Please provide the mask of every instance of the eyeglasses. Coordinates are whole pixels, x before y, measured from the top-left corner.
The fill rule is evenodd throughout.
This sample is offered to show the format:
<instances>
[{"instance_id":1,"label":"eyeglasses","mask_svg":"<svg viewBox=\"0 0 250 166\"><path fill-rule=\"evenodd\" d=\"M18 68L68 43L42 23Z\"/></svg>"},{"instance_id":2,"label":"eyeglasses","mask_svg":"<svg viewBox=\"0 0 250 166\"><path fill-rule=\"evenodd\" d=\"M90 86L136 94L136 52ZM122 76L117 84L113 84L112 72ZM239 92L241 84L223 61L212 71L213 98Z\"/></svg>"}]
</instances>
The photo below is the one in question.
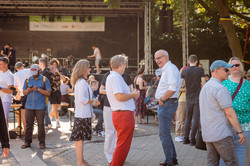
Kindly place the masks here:
<instances>
[{"instance_id":1,"label":"eyeglasses","mask_svg":"<svg viewBox=\"0 0 250 166\"><path fill-rule=\"evenodd\" d=\"M164 58L164 55L161 56L156 58L155 57L154 61L160 60L163 56Z\"/></svg>"},{"instance_id":2,"label":"eyeglasses","mask_svg":"<svg viewBox=\"0 0 250 166\"><path fill-rule=\"evenodd\" d=\"M239 64L235 64L231 67L239 67L241 65Z\"/></svg>"}]
</instances>

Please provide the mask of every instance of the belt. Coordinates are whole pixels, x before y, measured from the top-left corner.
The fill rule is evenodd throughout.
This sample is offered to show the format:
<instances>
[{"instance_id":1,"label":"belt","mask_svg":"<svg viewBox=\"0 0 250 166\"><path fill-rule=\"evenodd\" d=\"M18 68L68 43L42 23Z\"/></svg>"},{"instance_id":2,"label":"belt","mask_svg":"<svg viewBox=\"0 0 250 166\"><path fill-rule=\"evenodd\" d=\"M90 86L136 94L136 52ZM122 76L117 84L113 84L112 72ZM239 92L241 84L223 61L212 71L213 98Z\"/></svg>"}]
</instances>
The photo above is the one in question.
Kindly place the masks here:
<instances>
[{"instance_id":1,"label":"belt","mask_svg":"<svg viewBox=\"0 0 250 166\"><path fill-rule=\"evenodd\" d=\"M169 98L166 100L165 101L171 100L169 101L177 101L179 99L177 98Z\"/></svg>"},{"instance_id":2,"label":"belt","mask_svg":"<svg viewBox=\"0 0 250 166\"><path fill-rule=\"evenodd\" d=\"M113 112L122 112L129 111L131 110L116 110Z\"/></svg>"}]
</instances>

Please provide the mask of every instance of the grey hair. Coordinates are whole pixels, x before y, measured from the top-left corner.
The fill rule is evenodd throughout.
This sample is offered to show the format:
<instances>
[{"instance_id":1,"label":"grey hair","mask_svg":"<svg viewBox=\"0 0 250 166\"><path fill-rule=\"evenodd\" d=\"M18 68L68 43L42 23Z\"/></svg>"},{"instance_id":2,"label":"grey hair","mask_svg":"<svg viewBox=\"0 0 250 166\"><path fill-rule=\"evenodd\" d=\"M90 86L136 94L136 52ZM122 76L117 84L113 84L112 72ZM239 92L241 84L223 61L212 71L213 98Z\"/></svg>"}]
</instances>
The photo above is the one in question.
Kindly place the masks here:
<instances>
[{"instance_id":1,"label":"grey hair","mask_svg":"<svg viewBox=\"0 0 250 166\"><path fill-rule=\"evenodd\" d=\"M127 55L126 57L125 54L120 54L118 55L113 56L110 60L110 64L112 69L118 69L123 63L123 65L127 65L128 59Z\"/></svg>"},{"instance_id":2,"label":"grey hair","mask_svg":"<svg viewBox=\"0 0 250 166\"><path fill-rule=\"evenodd\" d=\"M162 49L159 50L155 52L155 55L158 54L160 54L168 57L169 60L169 55L167 51Z\"/></svg>"}]
</instances>

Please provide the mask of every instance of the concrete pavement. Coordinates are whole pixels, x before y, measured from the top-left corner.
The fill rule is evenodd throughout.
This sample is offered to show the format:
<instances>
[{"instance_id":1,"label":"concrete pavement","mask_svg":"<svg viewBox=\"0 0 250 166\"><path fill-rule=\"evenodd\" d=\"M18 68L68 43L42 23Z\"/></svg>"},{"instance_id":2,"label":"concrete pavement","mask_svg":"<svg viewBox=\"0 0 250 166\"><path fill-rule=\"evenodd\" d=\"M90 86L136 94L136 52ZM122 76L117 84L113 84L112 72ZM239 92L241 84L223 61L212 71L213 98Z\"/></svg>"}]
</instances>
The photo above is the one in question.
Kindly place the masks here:
<instances>
[{"instance_id":1,"label":"concrete pavement","mask_svg":"<svg viewBox=\"0 0 250 166\"><path fill-rule=\"evenodd\" d=\"M76 165L76 159L74 143L69 141L70 134L68 118L64 117L61 124L62 127L58 129L53 128L46 131L46 144L47 148L43 150L39 149L37 135L34 136L33 140L32 147L24 150L20 148L25 138L15 140L11 140L11 155L6 159L0 158L0 165L8 166L25 165L23 166L34 165L39 166L46 165L50 166L59 165L69 166ZM155 166L164 161L164 157L163 152L158 134L158 125L153 122L153 116L150 116L149 120L149 124L136 125L134 135L132 142L131 148L125 163L125 166ZM181 143L174 142L175 144L179 166L201 166L206 165L206 157L207 153L206 151L198 150L189 145L184 145ZM104 138L96 136L93 136L92 141L86 141L84 145L84 158L91 164L95 166L106 166L108 165L103 152ZM248 144L247 154L245 161L245 165L250 165L250 144ZM172 138L174 138L174 131L172 128ZM34 133L38 132L35 126ZM51 123L55 126L55 120Z\"/></svg>"}]
</instances>

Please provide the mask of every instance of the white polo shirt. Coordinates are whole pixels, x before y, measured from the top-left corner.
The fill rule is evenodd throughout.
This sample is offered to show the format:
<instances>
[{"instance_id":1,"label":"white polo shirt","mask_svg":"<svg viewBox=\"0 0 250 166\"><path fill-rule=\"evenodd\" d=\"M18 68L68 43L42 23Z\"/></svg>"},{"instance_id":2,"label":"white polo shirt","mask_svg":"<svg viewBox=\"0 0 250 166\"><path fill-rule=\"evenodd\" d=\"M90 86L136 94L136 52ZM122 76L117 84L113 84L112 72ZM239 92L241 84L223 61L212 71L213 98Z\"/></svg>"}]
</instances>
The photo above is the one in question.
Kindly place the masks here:
<instances>
[{"instance_id":1,"label":"white polo shirt","mask_svg":"<svg viewBox=\"0 0 250 166\"><path fill-rule=\"evenodd\" d=\"M87 104L90 99L92 99L92 90L90 86L88 85L87 81L83 79L80 79L76 82L74 90L75 100L75 117L78 118L90 118L92 117L93 107L92 109L92 104Z\"/></svg>"},{"instance_id":2,"label":"white polo shirt","mask_svg":"<svg viewBox=\"0 0 250 166\"><path fill-rule=\"evenodd\" d=\"M128 86L121 75L118 73L112 70L107 78L105 88L106 86L106 92L108 100L110 103L110 104L112 111L121 110L125 110L134 111L135 109L135 104L133 98L130 99L126 101L118 101L115 96L115 94L120 93L127 94L131 93L129 88Z\"/></svg>"},{"instance_id":3,"label":"white polo shirt","mask_svg":"<svg viewBox=\"0 0 250 166\"><path fill-rule=\"evenodd\" d=\"M3 88L8 88L8 86L13 85L14 85L14 78L11 72L9 70L3 73L4 72L0 71L0 87ZM5 93L0 90L0 95L2 102L11 102L12 100L12 94L6 93Z\"/></svg>"},{"instance_id":4,"label":"white polo shirt","mask_svg":"<svg viewBox=\"0 0 250 166\"><path fill-rule=\"evenodd\" d=\"M156 92L155 97L158 99L162 97L168 90L172 91L176 91L175 92L170 98L178 98L178 96L180 88L181 82L181 78L180 73L178 69L175 65L170 62L172 61L168 61L163 67L162 69L162 73Z\"/></svg>"},{"instance_id":5,"label":"white polo shirt","mask_svg":"<svg viewBox=\"0 0 250 166\"><path fill-rule=\"evenodd\" d=\"M20 70L13 75L14 77L14 86L17 86L18 90L21 92L20 95L20 96L24 96L23 91L23 86L25 82L26 79L31 76L30 71L30 69L24 69Z\"/></svg>"}]
</instances>

